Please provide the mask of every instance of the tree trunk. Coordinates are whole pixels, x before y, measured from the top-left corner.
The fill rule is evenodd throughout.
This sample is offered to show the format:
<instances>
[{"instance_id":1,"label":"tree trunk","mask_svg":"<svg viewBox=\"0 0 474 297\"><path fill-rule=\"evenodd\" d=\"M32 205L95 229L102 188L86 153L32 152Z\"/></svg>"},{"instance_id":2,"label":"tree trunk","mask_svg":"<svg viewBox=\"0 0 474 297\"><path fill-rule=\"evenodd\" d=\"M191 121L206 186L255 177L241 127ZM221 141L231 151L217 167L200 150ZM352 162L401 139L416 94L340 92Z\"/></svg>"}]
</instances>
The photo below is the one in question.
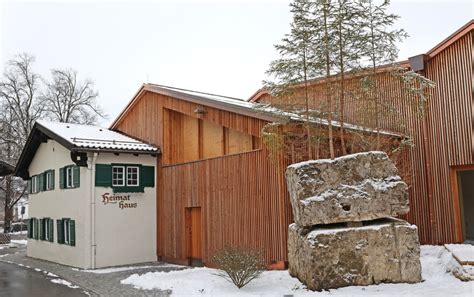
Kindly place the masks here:
<instances>
[{"instance_id":1,"label":"tree trunk","mask_svg":"<svg viewBox=\"0 0 474 297\"><path fill-rule=\"evenodd\" d=\"M5 179L5 194L4 215L4 233L8 233L10 232L11 224L13 217L12 207L11 209L10 207L12 196L12 188L11 190L12 184L12 177L10 176L6 176Z\"/></svg>"},{"instance_id":2,"label":"tree trunk","mask_svg":"<svg viewBox=\"0 0 474 297\"><path fill-rule=\"evenodd\" d=\"M344 119L345 90L345 71L343 54L342 33L342 29L340 24L339 26L339 54L340 60L339 58L340 70L340 106L340 137L342 150L342 154L346 156L347 152L345 145L344 125L345 117Z\"/></svg>"},{"instance_id":3,"label":"tree trunk","mask_svg":"<svg viewBox=\"0 0 474 297\"><path fill-rule=\"evenodd\" d=\"M332 102L330 92L330 84L329 80L330 76L330 51L329 47L328 24L328 4L326 0L324 3L324 33L325 47L326 69L326 97L328 108L328 133L329 143L330 155L331 159L335 158L334 148L333 141L332 118Z\"/></svg>"}]
</instances>

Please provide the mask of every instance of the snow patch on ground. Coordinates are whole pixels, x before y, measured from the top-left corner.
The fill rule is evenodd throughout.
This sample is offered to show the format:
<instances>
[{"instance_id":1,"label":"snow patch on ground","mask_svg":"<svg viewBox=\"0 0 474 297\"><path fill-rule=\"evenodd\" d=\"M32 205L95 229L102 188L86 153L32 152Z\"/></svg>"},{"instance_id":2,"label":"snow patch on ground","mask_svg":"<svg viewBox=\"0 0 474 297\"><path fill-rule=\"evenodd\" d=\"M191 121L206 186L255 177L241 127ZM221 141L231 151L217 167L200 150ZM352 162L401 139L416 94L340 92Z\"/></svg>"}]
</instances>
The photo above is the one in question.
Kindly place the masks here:
<instances>
[{"instance_id":1,"label":"snow patch on ground","mask_svg":"<svg viewBox=\"0 0 474 297\"><path fill-rule=\"evenodd\" d=\"M23 245L27 245L27 240L23 240L25 239L21 240L11 240L11 243L19 244Z\"/></svg>"},{"instance_id":2,"label":"snow patch on ground","mask_svg":"<svg viewBox=\"0 0 474 297\"><path fill-rule=\"evenodd\" d=\"M55 274L50 272L46 272L48 273L45 275L52 277L57 277L59 276Z\"/></svg>"},{"instance_id":3,"label":"snow patch on ground","mask_svg":"<svg viewBox=\"0 0 474 297\"><path fill-rule=\"evenodd\" d=\"M52 279L51 282L58 284L64 285L70 288L76 289L80 287L76 286L65 280L57 278L58 279Z\"/></svg>"},{"instance_id":4,"label":"snow patch on ground","mask_svg":"<svg viewBox=\"0 0 474 297\"><path fill-rule=\"evenodd\" d=\"M448 250L452 252L453 254L459 261L464 262L470 262L474 263L474 247L473 245L465 244L446 244L445 246Z\"/></svg>"},{"instance_id":5,"label":"snow patch on ground","mask_svg":"<svg viewBox=\"0 0 474 297\"><path fill-rule=\"evenodd\" d=\"M451 272L458 268L459 264L454 260L449 252L443 246L421 246L421 260L423 271L423 282L416 284L386 284L367 286L354 286L320 292L314 292L306 290L303 284L297 279L290 276L287 271L265 271L256 279L242 289L237 289L234 285L215 275L216 270L208 268L199 268L168 272L150 272L143 274L132 274L120 283L131 285L138 289L149 290L153 289L172 290L172 295L227 296L276 296L291 295L304 297L309 296L426 296L434 297L455 296L474 296L474 282L463 282L454 277Z\"/></svg>"},{"instance_id":6,"label":"snow patch on ground","mask_svg":"<svg viewBox=\"0 0 474 297\"><path fill-rule=\"evenodd\" d=\"M160 268L173 268L182 267L182 266L170 264L165 264L167 265L153 266L137 266L117 267L113 267L100 269L88 270L81 270L84 272L99 274L104 274L118 272L133 270L141 269ZM78 270L79 269L71 268L74 270Z\"/></svg>"}]
</instances>

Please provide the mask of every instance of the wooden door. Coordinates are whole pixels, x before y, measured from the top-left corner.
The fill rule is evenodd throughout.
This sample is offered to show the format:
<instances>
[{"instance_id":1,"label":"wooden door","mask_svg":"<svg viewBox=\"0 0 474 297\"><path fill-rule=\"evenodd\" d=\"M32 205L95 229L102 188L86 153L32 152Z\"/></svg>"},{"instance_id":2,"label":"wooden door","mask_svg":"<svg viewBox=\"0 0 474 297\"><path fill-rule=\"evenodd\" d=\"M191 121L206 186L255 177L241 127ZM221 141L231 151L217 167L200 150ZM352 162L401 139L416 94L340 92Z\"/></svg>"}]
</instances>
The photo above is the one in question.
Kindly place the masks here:
<instances>
[{"instance_id":1,"label":"wooden door","mask_svg":"<svg viewBox=\"0 0 474 297\"><path fill-rule=\"evenodd\" d=\"M187 242L188 257L189 257L192 263L195 260L202 260L202 247L201 214L201 207L193 207L191 208L186 208L187 238L186 242Z\"/></svg>"}]
</instances>

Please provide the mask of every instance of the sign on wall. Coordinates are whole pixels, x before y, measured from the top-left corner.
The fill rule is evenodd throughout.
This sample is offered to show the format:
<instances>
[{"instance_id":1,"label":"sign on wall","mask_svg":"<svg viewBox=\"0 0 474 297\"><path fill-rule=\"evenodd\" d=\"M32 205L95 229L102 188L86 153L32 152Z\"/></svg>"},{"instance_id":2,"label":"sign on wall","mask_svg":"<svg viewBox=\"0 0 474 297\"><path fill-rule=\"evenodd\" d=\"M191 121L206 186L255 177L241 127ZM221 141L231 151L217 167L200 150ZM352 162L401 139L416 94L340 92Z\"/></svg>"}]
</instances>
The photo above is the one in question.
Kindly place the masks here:
<instances>
[{"instance_id":1,"label":"sign on wall","mask_svg":"<svg viewBox=\"0 0 474 297\"><path fill-rule=\"evenodd\" d=\"M102 203L105 205L112 204L116 204L120 209L137 208L138 206L138 202L134 202L130 199L132 198L130 194L116 194L104 193L102 196Z\"/></svg>"}]
</instances>

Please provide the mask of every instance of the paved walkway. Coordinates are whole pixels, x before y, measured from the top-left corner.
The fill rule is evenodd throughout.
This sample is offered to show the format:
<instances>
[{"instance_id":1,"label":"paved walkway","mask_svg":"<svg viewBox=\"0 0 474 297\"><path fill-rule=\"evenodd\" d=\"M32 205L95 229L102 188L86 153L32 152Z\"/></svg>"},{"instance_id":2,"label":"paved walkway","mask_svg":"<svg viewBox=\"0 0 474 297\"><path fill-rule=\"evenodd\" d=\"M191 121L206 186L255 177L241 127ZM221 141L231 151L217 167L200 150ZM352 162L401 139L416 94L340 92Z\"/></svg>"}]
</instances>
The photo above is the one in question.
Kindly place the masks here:
<instances>
[{"instance_id":1,"label":"paved walkway","mask_svg":"<svg viewBox=\"0 0 474 297\"><path fill-rule=\"evenodd\" d=\"M142 274L147 272L164 271L166 272L171 271L184 269L186 268L161 262L144 263L139 265L133 265L134 269L130 270L105 273L95 273L85 270L81 270L58 264L28 257L26 255L25 248L20 248L10 254L4 255L0 257L0 261L18 265L31 267L31 269L38 269L46 273L50 272L67 281L87 291L92 296L169 296L171 292L167 291L153 290L138 290L129 285L120 284L120 280L127 278L130 275L136 273Z\"/></svg>"}]
</instances>

